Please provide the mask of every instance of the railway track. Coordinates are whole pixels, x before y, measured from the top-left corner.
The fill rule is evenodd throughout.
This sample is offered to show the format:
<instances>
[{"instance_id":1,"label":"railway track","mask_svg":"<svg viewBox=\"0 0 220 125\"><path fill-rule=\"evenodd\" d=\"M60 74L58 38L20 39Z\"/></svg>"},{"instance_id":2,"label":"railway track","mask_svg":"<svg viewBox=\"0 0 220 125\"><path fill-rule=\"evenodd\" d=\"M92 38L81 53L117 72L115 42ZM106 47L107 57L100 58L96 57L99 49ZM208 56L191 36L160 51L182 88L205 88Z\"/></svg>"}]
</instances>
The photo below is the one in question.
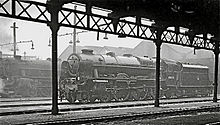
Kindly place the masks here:
<instances>
[{"instance_id":1,"label":"railway track","mask_svg":"<svg viewBox=\"0 0 220 125\"><path fill-rule=\"evenodd\" d=\"M220 107L214 107L211 106L207 107L198 108L180 109L167 110L155 112L135 113L127 114L120 115L106 116L87 118L83 118L75 119L63 120L46 122L38 123L39 125L44 124L42 125L48 124L52 124L56 125L63 124L61 125L78 124L96 124L98 125L98 123L100 124L103 122L107 122L111 124L112 121L121 121L125 120L125 121L139 118L140 119L153 119L165 117L170 116L177 116L177 115L181 116L181 115L183 116L200 113L203 112L218 112L220 111ZM215 122L208 125L216 125L220 123L220 122Z\"/></svg>"},{"instance_id":2,"label":"railway track","mask_svg":"<svg viewBox=\"0 0 220 125\"><path fill-rule=\"evenodd\" d=\"M32 101L46 101L51 100L51 97L36 97L32 98L0 98L0 102L2 103L3 102L19 102Z\"/></svg>"},{"instance_id":3,"label":"railway track","mask_svg":"<svg viewBox=\"0 0 220 125\"><path fill-rule=\"evenodd\" d=\"M14 115L25 114L38 113L42 113L51 112L51 101L50 99L46 99L40 100L35 99L31 100L20 100L14 101L16 100L6 101L0 101L1 102L0 107L0 116ZM146 106L150 106L154 105L154 100L148 100L146 101L124 102L104 103L82 104L70 104L67 102L60 102L59 105L60 112L78 111L83 110L88 110L105 109L122 108L131 107ZM177 99L161 100L160 103L162 105L171 104L175 104L201 102L208 102L213 100L210 98L186 98L184 99Z\"/></svg>"}]
</instances>

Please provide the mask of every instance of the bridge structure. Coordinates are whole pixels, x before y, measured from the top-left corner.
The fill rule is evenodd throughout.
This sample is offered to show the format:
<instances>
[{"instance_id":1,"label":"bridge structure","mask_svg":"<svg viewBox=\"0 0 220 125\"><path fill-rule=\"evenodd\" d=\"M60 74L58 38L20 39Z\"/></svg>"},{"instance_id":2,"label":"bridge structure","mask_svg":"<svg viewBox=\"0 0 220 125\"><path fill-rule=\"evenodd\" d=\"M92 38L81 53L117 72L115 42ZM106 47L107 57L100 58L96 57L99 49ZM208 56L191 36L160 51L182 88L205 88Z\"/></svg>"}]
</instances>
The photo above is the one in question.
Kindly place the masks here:
<instances>
[{"instance_id":1,"label":"bridge structure","mask_svg":"<svg viewBox=\"0 0 220 125\"><path fill-rule=\"evenodd\" d=\"M0 0L0 16L19 19L34 22L43 23L49 26L52 32L52 114L58 114L58 84L57 61L57 34L60 27L64 27L75 28L111 34L135 38L154 41L156 48L156 82L155 103L155 107L159 107L160 67L160 50L162 43L166 43L190 47L197 49L203 49L213 51L215 56L214 87L214 91L213 102L217 102L218 71L219 48L220 34L220 27L219 23L220 17L220 5L218 0L205 0L201 1L185 0L165 0L162 2L159 0L139 0L135 1L129 0L49 0L45 3L35 2L37 1L21 0ZM100 14L95 14L91 11L94 6L110 10L112 12L107 16ZM86 9L83 11L74 9L74 8L65 7L63 5L74 2L81 4L84 4ZM133 16L136 20L132 22L124 20L123 18L128 16ZM154 20L155 24L145 24L142 19ZM180 27L184 27L190 29L186 32L180 32ZM76 21L72 21L71 15L76 17ZM168 27L174 27L174 30L168 30Z\"/></svg>"}]
</instances>

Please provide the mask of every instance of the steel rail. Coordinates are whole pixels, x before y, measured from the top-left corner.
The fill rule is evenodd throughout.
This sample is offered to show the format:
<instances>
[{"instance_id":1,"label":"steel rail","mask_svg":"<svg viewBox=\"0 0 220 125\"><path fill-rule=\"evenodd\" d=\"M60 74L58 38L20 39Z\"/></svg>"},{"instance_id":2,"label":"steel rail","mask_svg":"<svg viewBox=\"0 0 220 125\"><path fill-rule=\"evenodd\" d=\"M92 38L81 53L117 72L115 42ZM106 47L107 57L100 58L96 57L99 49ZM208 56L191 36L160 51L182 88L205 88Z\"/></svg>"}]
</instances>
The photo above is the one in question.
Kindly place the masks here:
<instances>
[{"instance_id":1,"label":"steel rail","mask_svg":"<svg viewBox=\"0 0 220 125\"><path fill-rule=\"evenodd\" d=\"M154 119L156 118L168 116L185 115L198 113L205 112L218 112L220 111L220 107L218 105L217 107L213 106L208 106L206 107L196 108L182 109L178 109L168 110L156 112L137 113L126 114L122 115L104 116L98 117L87 118L83 118L64 120L51 121L38 123L37 124L41 125L50 124L54 124L58 125L60 124L64 125L75 124L79 124L94 123L103 122L118 121L116 120L120 121L124 119L129 120L127 119L142 118L147 118L149 119L154 118ZM214 122L213 124L215 125ZM217 123L219 123L218 121Z\"/></svg>"},{"instance_id":2,"label":"steel rail","mask_svg":"<svg viewBox=\"0 0 220 125\"><path fill-rule=\"evenodd\" d=\"M95 105L90 106L90 104L85 104L81 107L62 108L60 108L60 112L78 111L83 110L88 110L105 109L121 108L130 107L147 106L154 105L154 103L152 102L140 101L142 102L138 103L125 104L130 102L116 102L111 104L105 105L101 105L100 107L100 103L94 103ZM52 110L48 109L36 109L34 110L26 110L2 112L1 111L0 116L15 115L25 114L42 113L50 112ZM168 104L176 104L187 103L206 102L210 102L213 100L211 99L206 99L202 100L191 100L173 101L166 101L159 103L163 105ZM39 106L49 106L52 104L50 103L46 103L40 104L41 103L37 104L33 104L15 105L6 105L0 106L0 109L3 108L22 107ZM74 104L65 103L65 102L63 103L59 103L59 105L70 105L72 106ZM76 106L80 104L75 104ZM149 101L151 101L150 99Z\"/></svg>"}]
</instances>

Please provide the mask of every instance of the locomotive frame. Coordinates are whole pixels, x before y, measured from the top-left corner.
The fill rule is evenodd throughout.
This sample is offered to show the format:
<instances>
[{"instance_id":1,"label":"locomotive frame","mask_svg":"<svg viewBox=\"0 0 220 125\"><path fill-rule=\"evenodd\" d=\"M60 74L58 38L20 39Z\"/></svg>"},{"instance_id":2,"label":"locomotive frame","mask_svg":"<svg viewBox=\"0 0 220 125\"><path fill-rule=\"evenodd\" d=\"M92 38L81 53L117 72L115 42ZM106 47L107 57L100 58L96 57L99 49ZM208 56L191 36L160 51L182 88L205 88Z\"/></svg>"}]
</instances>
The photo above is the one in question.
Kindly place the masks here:
<instances>
[{"instance_id":1,"label":"locomotive frame","mask_svg":"<svg viewBox=\"0 0 220 125\"><path fill-rule=\"evenodd\" d=\"M84 49L81 54L71 54L66 61L63 61L61 65L61 73L59 85L59 91L61 100L64 98L68 100L71 103L75 103L77 99L79 102L84 103L94 102L97 100L101 102L118 101L129 101L138 100L153 99L155 94L155 60L147 57L143 57L133 56L129 54L126 54L122 56L117 56L112 52L105 54L107 55L93 54L93 50L88 50ZM166 98L181 97L185 96L189 97L194 96L209 96L212 92L212 86L209 80L208 75L208 67L200 65L185 64L178 62L167 60L161 60L161 75L160 79L161 83L160 90L160 98ZM187 86L187 81L184 81L184 79L192 75L197 76L199 79L193 79L195 84L191 84ZM203 80L201 76L206 76Z\"/></svg>"}]
</instances>

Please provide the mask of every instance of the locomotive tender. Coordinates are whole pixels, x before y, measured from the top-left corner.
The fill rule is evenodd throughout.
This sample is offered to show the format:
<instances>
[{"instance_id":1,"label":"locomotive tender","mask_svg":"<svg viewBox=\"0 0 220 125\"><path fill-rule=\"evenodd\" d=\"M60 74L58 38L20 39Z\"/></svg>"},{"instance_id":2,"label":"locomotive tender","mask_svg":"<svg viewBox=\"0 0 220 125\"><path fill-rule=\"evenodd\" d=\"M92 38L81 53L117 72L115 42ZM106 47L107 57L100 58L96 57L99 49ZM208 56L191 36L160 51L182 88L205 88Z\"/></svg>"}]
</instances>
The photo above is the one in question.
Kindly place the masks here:
<instances>
[{"instance_id":1,"label":"locomotive tender","mask_svg":"<svg viewBox=\"0 0 220 125\"><path fill-rule=\"evenodd\" d=\"M0 58L0 97L46 97L51 96L51 62L47 60L22 60L20 56L16 56L15 58Z\"/></svg>"},{"instance_id":2,"label":"locomotive tender","mask_svg":"<svg viewBox=\"0 0 220 125\"><path fill-rule=\"evenodd\" d=\"M155 94L155 60L147 57L132 56L131 54L126 54L122 56L117 56L112 52L110 52L105 55L97 54L93 54L93 50L84 49L81 54L71 54L66 61L63 61L61 65L61 70L59 82L59 91L61 99L65 98L71 103L75 103L77 100L82 103L94 102L96 100L103 102L116 101L138 100L153 99ZM212 85L209 79L207 66L186 64L168 60L161 60L161 73L160 82L161 84L160 88L161 92L160 93L161 98L164 97L169 98L173 97L192 96L209 96L212 92Z\"/></svg>"}]
</instances>

